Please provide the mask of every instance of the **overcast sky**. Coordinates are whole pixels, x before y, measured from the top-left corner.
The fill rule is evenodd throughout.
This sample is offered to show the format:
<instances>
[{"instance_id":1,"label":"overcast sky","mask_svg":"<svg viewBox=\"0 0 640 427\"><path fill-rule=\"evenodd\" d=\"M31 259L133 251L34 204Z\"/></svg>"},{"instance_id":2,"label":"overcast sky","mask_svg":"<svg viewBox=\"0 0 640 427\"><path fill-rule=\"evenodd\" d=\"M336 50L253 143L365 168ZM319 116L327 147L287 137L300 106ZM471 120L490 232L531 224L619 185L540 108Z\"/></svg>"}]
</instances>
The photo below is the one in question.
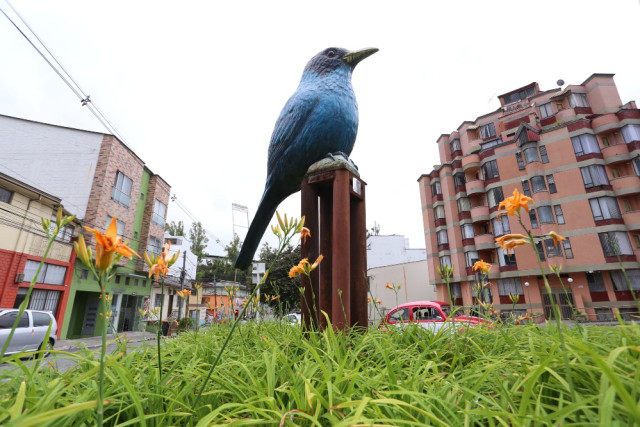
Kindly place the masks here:
<instances>
[{"instance_id":1,"label":"overcast sky","mask_svg":"<svg viewBox=\"0 0 640 427\"><path fill-rule=\"evenodd\" d=\"M290 1L58 1L12 0L13 5L143 161L172 186L172 193L221 243L208 246L217 255L232 237L232 202L247 206L252 219L264 187L268 144L276 118L289 96L295 91L307 60L326 47L335 46L349 48L376 47L381 50L358 65L352 78L361 114L359 131L352 157L367 185L367 227L379 224L381 234L404 234L414 249L425 246L417 179L439 163L436 138L455 129L465 120L472 120L499 107L496 96L536 81L542 90L554 89L559 78L570 84L580 84L594 73L613 73L623 102L640 101L637 43L640 6L637 0L587 1L334 1L312 2ZM103 127L6 18L0 14L0 114L59 125L105 132ZM299 217L300 195L292 195L278 211ZM176 204L169 204L168 220L192 221ZM16 19L5 0L0 0L0 8Z\"/></svg>"}]
</instances>

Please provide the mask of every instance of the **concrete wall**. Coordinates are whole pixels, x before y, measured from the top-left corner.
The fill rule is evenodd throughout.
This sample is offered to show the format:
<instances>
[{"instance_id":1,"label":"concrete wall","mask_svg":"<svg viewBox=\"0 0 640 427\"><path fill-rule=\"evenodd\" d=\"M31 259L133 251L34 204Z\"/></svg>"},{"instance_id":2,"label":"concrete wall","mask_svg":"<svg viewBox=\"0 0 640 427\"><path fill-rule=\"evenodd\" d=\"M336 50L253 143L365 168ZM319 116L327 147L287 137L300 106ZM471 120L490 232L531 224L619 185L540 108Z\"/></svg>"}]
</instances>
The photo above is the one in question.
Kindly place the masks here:
<instances>
[{"instance_id":1,"label":"concrete wall","mask_svg":"<svg viewBox=\"0 0 640 427\"><path fill-rule=\"evenodd\" d=\"M428 285L427 261L425 260L374 268L368 270L369 282L371 294L369 296L382 301L383 303L375 305L383 314L397 305L410 301L427 300L432 300L436 299L436 293L433 285ZM377 310L373 308L373 303L369 303L369 321L375 323L380 320L379 314ZM401 285L396 297L395 291L385 287L387 283Z\"/></svg>"},{"instance_id":2,"label":"concrete wall","mask_svg":"<svg viewBox=\"0 0 640 427\"><path fill-rule=\"evenodd\" d=\"M98 133L60 127L0 115L0 150L3 154L0 158L0 171L15 177L28 184L60 198L64 207L80 219L84 219L87 207L103 135Z\"/></svg>"}]
</instances>

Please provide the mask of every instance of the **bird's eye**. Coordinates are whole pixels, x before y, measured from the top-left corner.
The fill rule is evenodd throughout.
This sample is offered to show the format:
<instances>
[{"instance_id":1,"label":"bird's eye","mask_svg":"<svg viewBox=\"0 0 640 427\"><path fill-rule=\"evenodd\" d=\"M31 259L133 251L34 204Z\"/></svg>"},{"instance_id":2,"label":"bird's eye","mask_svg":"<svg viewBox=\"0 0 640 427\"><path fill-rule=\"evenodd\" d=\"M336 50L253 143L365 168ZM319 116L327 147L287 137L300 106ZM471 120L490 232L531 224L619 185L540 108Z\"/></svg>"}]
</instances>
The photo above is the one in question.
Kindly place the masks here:
<instances>
[{"instance_id":1,"label":"bird's eye","mask_svg":"<svg viewBox=\"0 0 640 427\"><path fill-rule=\"evenodd\" d=\"M327 56L331 58L335 56L336 55L335 51L331 50L327 53Z\"/></svg>"}]
</instances>

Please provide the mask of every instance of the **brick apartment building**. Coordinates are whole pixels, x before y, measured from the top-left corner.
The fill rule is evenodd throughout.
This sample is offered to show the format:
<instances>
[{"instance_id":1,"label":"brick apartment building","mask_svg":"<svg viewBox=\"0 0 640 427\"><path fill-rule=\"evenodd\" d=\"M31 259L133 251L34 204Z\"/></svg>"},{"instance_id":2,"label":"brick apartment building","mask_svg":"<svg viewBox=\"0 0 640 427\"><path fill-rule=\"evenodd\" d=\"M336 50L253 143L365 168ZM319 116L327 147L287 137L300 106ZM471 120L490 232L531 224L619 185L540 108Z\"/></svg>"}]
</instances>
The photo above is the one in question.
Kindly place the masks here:
<instances>
[{"instance_id":1,"label":"brick apartment building","mask_svg":"<svg viewBox=\"0 0 640 427\"><path fill-rule=\"evenodd\" d=\"M542 91L536 82L499 96L501 107L472 121L463 121L455 132L441 135L437 141L441 164L418 179L422 206L430 283L436 285L439 299L448 300L446 287L436 271L437 265L454 266L451 295L457 305L471 306L475 298L472 285L479 279L470 268L479 259L493 264L488 297L496 309L508 312L514 308L508 293L520 295L515 312L537 312L549 317L551 297L561 305L563 318L573 317L570 306L585 313L590 320L610 320L616 308L625 318L638 311L635 302L618 262L617 251L631 281L633 291L640 290L640 112L633 101L623 104L611 74L594 74L581 84ZM533 248L520 246L512 254L507 254L496 245L494 239L504 234L524 232L515 217L500 216L497 210L500 201L512 194L514 188L536 200L530 213L523 212L523 223L537 235L555 231L568 238L557 247L551 239L540 242L537 249L545 265L562 264L562 281L550 276L551 295L546 293Z\"/></svg>"},{"instance_id":2,"label":"brick apartment building","mask_svg":"<svg viewBox=\"0 0 640 427\"><path fill-rule=\"evenodd\" d=\"M53 196L83 225L104 231L114 215L117 220L118 232L132 249L141 254L146 251L160 254L164 240L164 226L171 187L158 175L152 173L132 150L112 135L67 128L0 115L0 150L6 154L0 161L0 172L14 178L19 177L29 185ZM140 316L136 309L148 303L153 282L147 277L148 268L143 260L122 259L110 281L106 284L107 292L113 297L111 324L120 331L132 330L139 327ZM97 283L82 264L72 260L69 265L76 264L71 275L66 307L57 307L56 315L60 317L59 328L61 338L94 335L101 320L97 314L99 290ZM94 246L94 235L77 226L73 233L73 239L82 232L88 245ZM11 282L11 287L24 288L29 286L28 280L16 284L10 278L0 277L0 281ZM3 300L3 306L13 306L15 302ZM10 295L13 290L5 287L3 294Z\"/></svg>"}]
</instances>

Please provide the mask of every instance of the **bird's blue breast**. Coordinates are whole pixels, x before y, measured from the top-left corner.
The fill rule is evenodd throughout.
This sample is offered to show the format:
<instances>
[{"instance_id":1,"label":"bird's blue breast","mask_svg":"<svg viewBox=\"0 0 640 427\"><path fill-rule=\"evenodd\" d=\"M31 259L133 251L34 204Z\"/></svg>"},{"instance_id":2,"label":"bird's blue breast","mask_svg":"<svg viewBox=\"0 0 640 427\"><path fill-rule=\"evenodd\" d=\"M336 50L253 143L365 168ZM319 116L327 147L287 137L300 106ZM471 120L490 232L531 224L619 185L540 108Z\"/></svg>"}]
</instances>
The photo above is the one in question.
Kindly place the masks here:
<instances>
[{"instance_id":1,"label":"bird's blue breast","mask_svg":"<svg viewBox=\"0 0 640 427\"><path fill-rule=\"evenodd\" d=\"M269 151L268 174L279 179L291 179L303 176L309 166L330 153L341 151L349 155L354 146L358 125L358 112L356 100L351 84L351 70L347 67L342 67L323 76L308 70L304 73L299 86L287 103L281 113L274 130Z\"/></svg>"}]
</instances>

